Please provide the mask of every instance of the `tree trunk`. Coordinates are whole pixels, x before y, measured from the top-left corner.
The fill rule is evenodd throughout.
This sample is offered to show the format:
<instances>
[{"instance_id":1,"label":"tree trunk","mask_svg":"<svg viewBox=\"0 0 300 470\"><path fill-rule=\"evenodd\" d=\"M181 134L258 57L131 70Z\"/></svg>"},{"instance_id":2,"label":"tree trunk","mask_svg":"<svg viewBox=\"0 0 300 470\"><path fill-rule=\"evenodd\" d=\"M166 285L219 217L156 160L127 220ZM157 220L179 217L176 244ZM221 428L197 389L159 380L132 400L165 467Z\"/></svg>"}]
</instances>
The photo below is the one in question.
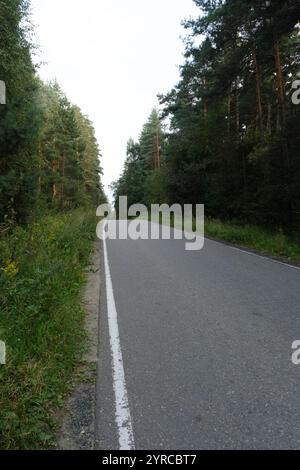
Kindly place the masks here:
<instances>
[{"instance_id":1,"label":"tree trunk","mask_svg":"<svg viewBox=\"0 0 300 470\"><path fill-rule=\"evenodd\" d=\"M240 125L240 102L238 88L236 91L236 126L237 140L239 143Z\"/></svg>"},{"instance_id":2,"label":"tree trunk","mask_svg":"<svg viewBox=\"0 0 300 470\"><path fill-rule=\"evenodd\" d=\"M262 101L261 86L261 82L260 69L257 58L256 50L257 49L253 48L253 59L255 67L256 85L257 110L257 115L259 128L261 135L263 132L263 116Z\"/></svg>"},{"instance_id":3,"label":"tree trunk","mask_svg":"<svg viewBox=\"0 0 300 470\"><path fill-rule=\"evenodd\" d=\"M62 174L61 191L61 196L62 206L64 203L64 194L65 176L65 151L63 152L62 161Z\"/></svg>"},{"instance_id":4,"label":"tree trunk","mask_svg":"<svg viewBox=\"0 0 300 470\"><path fill-rule=\"evenodd\" d=\"M271 135L272 133L272 104L270 103L268 103L268 112L267 129L269 134Z\"/></svg>"},{"instance_id":5,"label":"tree trunk","mask_svg":"<svg viewBox=\"0 0 300 470\"><path fill-rule=\"evenodd\" d=\"M52 198L53 200L56 199L57 195L57 190L55 181L52 186Z\"/></svg>"},{"instance_id":6,"label":"tree trunk","mask_svg":"<svg viewBox=\"0 0 300 470\"><path fill-rule=\"evenodd\" d=\"M58 164L57 160L53 160L52 165L53 182L52 185L52 200L54 200L56 199L58 194L57 190L56 179L55 174L57 170Z\"/></svg>"},{"instance_id":7,"label":"tree trunk","mask_svg":"<svg viewBox=\"0 0 300 470\"><path fill-rule=\"evenodd\" d=\"M160 144L159 135L159 131L158 128L155 136L154 139L153 162L154 171L155 170L160 169L161 165L160 156Z\"/></svg>"},{"instance_id":8,"label":"tree trunk","mask_svg":"<svg viewBox=\"0 0 300 470\"><path fill-rule=\"evenodd\" d=\"M228 136L230 136L231 130L231 93L229 93L228 100L227 109L228 107L228 120L227 124L228 132Z\"/></svg>"},{"instance_id":9,"label":"tree trunk","mask_svg":"<svg viewBox=\"0 0 300 470\"><path fill-rule=\"evenodd\" d=\"M40 195L42 190L41 169L42 171L42 145L40 141L38 147L39 164L39 168L38 185L38 195Z\"/></svg>"},{"instance_id":10,"label":"tree trunk","mask_svg":"<svg viewBox=\"0 0 300 470\"><path fill-rule=\"evenodd\" d=\"M205 122L207 120L208 110L207 100L205 99L203 99L203 110ZM204 76L203 80L204 90L206 90L206 79Z\"/></svg>"},{"instance_id":11,"label":"tree trunk","mask_svg":"<svg viewBox=\"0 0 300 470\"><path fill-rule=\"evenodd\" d=\"M275 54L276 75L277 91L278 99L280 114L280 126L281 128L285 121L285 87L282 66L281 54L280 49L279 41L276 37L274 44Z\"/></svg>"}]
</instances>

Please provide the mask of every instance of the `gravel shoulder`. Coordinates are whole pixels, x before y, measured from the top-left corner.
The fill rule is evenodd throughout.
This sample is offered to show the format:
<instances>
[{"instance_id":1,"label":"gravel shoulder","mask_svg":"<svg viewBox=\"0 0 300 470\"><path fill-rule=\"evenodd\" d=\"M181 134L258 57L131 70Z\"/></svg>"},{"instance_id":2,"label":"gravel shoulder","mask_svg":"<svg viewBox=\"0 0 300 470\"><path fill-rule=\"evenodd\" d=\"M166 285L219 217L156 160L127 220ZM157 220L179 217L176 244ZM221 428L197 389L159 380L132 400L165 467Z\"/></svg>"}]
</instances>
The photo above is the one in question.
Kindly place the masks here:
<instances>
[{"instance_id":1,"label":"gravel shoulder","mask_svg":"<svg viewBox=\"0 0 300 470\"><path fill-rule=\"evenodd\" d=\"M88 337L88 347L79 365L77 373L74 379L74 387L73 392L68 401L66 407L66 411L62 419L63 423L59 435L59 441L58 445L60 450L93 450L95 438L95 416L96 388L98 352L99 307L101 280L100 275L101 253L101 243L96 241L91 259L91 262L87 269L87 283L83 295L83 306L86 311L86 330Z\"/></svg>"}]
</instances>

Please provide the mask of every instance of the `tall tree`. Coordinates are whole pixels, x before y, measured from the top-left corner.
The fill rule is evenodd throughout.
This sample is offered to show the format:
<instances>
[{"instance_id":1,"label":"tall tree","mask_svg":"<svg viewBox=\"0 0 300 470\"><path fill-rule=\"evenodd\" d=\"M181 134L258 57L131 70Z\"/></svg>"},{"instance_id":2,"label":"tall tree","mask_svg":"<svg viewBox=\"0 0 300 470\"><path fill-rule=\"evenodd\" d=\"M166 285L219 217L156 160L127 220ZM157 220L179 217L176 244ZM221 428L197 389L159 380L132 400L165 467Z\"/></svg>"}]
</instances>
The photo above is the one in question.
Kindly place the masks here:
<instances>
[{"instance_id":1,"label":"tall tree","mask_svg":"<svg viewBox=\"0 0 300 470\"><path fill-rule=\"evenodd\" d=\"M1 39L0 46L0 79L6 83L7 96L6 105L0 105L0 221L7 220L24 221L28 215L34 202L36 188L34 184L37 171L37 160L35 150L38 121L38 112L36 108L35 95L37 84L34 67L31 58L31 45L28 32L30 28L28 20L28 2L24 0L0 0L0 35Z\"/></svg>"},{"instance_id":2,"label":"tall tree","mask_svg":"<svg viewBox=\"0 0 300 470\"><path fill-rule=\"evenodd\" d=\"M128 201L129 205L137 203L149 204L156 202L161 202L163 190L162 179L163 181L165 134L158 111L153 109L147 121L144 125L140 137L139 142L135 143L131 138L128 142L127 149L127 157L124 166L123 172L119 180L113 185L114 196L117 203L119 196L128 196Z\"/></svg>"}]
</instances>

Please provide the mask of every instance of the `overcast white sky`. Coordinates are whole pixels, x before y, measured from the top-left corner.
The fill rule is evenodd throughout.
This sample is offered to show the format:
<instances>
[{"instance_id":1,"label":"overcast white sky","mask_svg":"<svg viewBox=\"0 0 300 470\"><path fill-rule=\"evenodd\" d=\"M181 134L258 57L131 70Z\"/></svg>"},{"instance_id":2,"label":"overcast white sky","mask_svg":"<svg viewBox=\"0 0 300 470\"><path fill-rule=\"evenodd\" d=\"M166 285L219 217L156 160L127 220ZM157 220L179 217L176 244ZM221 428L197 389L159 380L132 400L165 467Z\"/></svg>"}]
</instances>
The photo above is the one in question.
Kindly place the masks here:
<instances>
[{"instance_id":1,"label":"overcast white sky","mask_svg":"<svg viewBox=\"0 0 300 470\"><path fill-rule=\"evenodd\" d=\"M182 55L184 47L179 36L186 34L180 22L185 18L197 16L199 12L192 0L32 0L32 19L36 29L35 40L40 47L39 59L47 63L40 68L40 75L44 80L57 79L70 100L80 106L83 111L94 123L98 140L101 148L105 187L118 178L126 155L126 143L129 137L138 138L142 126L153 107L157 105L157 94L166 92L176 84L179 76L178 67L183 62Z\"/></svg>"}]
</instances>

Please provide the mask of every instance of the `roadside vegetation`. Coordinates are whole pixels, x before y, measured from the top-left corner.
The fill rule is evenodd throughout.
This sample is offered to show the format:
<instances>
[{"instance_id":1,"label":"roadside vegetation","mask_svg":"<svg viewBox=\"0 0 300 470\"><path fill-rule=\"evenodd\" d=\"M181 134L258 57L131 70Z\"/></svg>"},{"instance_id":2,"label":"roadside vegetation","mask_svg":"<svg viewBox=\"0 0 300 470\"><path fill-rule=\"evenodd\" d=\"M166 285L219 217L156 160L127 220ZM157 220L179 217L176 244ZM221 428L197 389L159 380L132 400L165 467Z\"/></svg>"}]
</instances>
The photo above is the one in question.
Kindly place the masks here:
<instances>
[{"instance_id":1,"label":"roadside vegetation","mask_svg":"<svg viewBox=\"0 0 300 470\"><path fill-rule=\"evenodd\" d=\"M275 231L264 229L258 226L235 224L212 219L206 219L205 224L205 232L206 236L211 237L218 240L225 241L238 246L255 250L263 254L284 259L293 262L300 263L300 244L295 235L287 235L282 232L284 231Z\"/></svg>"},{"instance_id":2,"label":"roadside vegetation","mask_svg":"<svg viewBox=\"0 0 300 470\"><path fill-rule=\"evenodd\" d=\"M55 434L57 430L56 410L63 405L73 375L85 345L84 320L84 312L81 306L81 291L85 281L85 273L95 236L95 217L78 210L64 214L47 216L25 228L16 228L10 236L0 240L0 293L0 338L7 344L7 365L0 367L0 449L29 449L50 448L55 445Z\"/></svg>"},{"instance_id":3,"label":"roadside vegetation","mask_svg":"<svg viewBox=\"0 0 300 470\"><path fill-rule=\"evenodd\" d=\"M30 19L30 0L0 0L1 33L0 56L0 80L6 84L6 104L0 105L0 340L5 342L7 350L7 364L0 366L0 449L41 449L55 447L56 411L63 403L84 346L84 313L81 307L81 289L85 281L84 271L87 266L95 233L95 217L88 214L95 213L97 205L106 200L101 181L100 151L92 122L78 107L70 102L57 83L43 83L38 76L38 68L34 62L35 50Z\"/></svg>"}]
</instances>

